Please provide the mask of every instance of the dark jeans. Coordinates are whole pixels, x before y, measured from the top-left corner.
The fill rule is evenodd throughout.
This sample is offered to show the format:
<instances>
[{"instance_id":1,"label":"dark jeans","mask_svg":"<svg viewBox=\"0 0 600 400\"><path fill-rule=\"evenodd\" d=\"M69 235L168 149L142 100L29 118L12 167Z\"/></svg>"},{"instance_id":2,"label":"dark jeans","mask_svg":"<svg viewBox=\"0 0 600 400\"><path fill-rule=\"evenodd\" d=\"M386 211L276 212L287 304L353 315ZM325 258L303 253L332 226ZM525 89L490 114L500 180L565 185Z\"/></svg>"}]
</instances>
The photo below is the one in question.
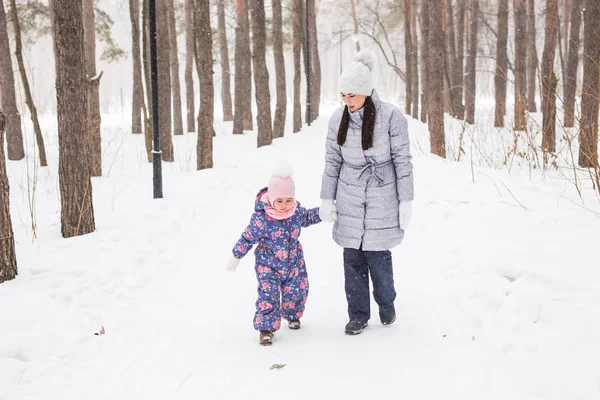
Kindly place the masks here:
<instances>
[{"instance_id":1,"label":"dark jeans","mask_svg":"<svg viewBox=\"0 0 600 400\"><path fill-rule=\"evenodd\" d=\"M344 248L344 254L345 289L348 305L348 313L351 320L355 319L364 322L369 321L370 315L369 273L373 284L373 291L374 299L381 308L386 308L392 305L396 297L396 293L394 288L392 259L390 250L382 251L364 251L361 249Z\"/></svg>"}]
</instances>

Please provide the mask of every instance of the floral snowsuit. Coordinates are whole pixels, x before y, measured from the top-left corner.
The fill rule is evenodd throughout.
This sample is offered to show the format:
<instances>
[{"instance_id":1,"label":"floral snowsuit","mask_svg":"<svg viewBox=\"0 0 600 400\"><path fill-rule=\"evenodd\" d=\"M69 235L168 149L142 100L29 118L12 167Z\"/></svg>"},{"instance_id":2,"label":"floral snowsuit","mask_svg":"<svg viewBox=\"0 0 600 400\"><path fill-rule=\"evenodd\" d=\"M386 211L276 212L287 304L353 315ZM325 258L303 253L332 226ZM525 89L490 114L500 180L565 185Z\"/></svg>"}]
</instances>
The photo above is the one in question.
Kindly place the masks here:
<instances>
[{"instance_id":1,"label":"floral snowsuit","mask_svg":"<svg viewBox=\"0 0 600 400\"><path fill-rule=\"evenodd\" d=\"M281 317L288 321L301 319L305 307L309 286L302 246L298 240L301 232L301 228L321 222L318 214L319 208L305 209L298 203L297 208L292 216L283 220L278 220L268 216L265 210L266 203L260 200L266 188L258 193L255 205L255 209L248 226L236 244L232 251L235 258L242 258L248 253L254 244L258 244L255 250L255 269L258 281L258 296L254 321L254 328L260 330L277 331L280 327Z\"/></svg>"}]
</instances>

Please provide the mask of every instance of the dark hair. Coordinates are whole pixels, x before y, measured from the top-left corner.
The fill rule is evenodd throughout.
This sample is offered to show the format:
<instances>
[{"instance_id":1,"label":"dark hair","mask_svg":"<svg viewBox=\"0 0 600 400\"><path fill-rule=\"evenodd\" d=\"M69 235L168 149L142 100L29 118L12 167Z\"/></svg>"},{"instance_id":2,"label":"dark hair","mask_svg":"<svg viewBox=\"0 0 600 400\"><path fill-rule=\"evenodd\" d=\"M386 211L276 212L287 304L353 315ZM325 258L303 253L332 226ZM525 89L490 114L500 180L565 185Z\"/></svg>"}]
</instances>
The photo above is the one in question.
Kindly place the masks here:
<instances>
[{"instance_id":1,"label":"dark hair","mask_svg":"<svg viewBox=\"0 0 600 400\"><path fill-rule=\"evenodd\" d=\"M367 96L364 105L364 114L362 126L362 149L367 150L373 146L374 129L376 116L376 108L371 96ZM345 106L338 132L337 139L337 145L343 146L346 140L350 117L350 114L347 106Z\"/></svg>"}]
</instances>

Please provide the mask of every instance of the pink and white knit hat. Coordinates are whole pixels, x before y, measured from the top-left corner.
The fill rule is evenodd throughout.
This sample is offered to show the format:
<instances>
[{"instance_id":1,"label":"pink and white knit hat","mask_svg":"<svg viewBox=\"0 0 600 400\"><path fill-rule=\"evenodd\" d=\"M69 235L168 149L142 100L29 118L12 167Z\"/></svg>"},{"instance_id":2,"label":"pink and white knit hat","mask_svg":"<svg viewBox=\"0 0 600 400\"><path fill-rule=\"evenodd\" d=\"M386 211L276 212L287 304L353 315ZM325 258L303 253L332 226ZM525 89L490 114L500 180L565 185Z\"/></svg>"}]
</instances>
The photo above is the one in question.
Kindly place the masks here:
<instances>
[{"instance_id":1,"label":"pink and white knit hat","mask_svg":"<svg viewBox=\"0 0 600 400\"><path fill-rule=\"evenodd\" d=\"M280 161L275 167L271 178L268 184L268 197L271 203L278 198L295 198L295 184L292 175L293 171L291 165Z\"/></svg>"}]
</instances>

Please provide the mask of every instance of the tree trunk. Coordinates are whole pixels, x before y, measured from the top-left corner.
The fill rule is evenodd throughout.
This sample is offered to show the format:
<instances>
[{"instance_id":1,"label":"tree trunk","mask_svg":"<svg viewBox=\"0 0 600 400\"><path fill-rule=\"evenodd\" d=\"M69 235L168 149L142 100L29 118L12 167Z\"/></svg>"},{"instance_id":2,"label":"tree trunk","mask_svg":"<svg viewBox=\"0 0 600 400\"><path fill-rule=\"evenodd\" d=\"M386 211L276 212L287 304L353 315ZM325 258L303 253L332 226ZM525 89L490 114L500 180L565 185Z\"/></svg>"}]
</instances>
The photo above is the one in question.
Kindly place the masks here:
<instances>
[{"instance_id":1,"label":"tree trunk","mask_svg":"<svg viewBox=\"0 0 600 400\"><path fill-rule=\"evenodd\" d=\"M17 266L14 237L10 212L10 208L9 183L7 175L6 164L4 150L4 146L0 145L0 284L1 283L15 278L17 274ZM4 141L5 121L5 117L0 110L0 144ZM2 4L0 1L0 13L4 13Z\"/></svg>"},{"instance_id":2,"label":"tree trunk","mask_svg":"<svg viewBox=\"0 0 600 400\"><path fill-rule=\"evenodd\" d=\"M455 84L458 89L456 95L458 104L462 105L464 96L465 86L464 80L465 78L465 33L466 29L465 18L466 9L465 2L469 0L457 0L458 11L456 34L456 71Z\"/></svg>"},{"instance_id":3,"label":"tree trunk","mask_svg":"<svg viewBox=\"0 0 600 400\"><path fill-rule=\"evenodd\" d=\"M494 127L504 127L504 117L506 114L506 103L507 81L508 67L507 48L508 26L508 0L499 0L498 9L498 26L496 52L496 65L494 78L495 96L495 110Z\"/></svg>"},{"instance_id":4,"label":"tree trunk","mask_svg":"<svg viewBox=\"0 0 600 400\"><path fill-rule=\"evenodd\" d=\"M586 0L584 11L584 46L583 69L584 67L582 98L582 113L580 123L580 134L579 141L580 145L578 162L580 166L585 168L598 167L598 127L599 105L599 83L600 37L600 3L596 0Z\"/></svg>"},{"instance_id":5,"label":"tree trunk","mask_svg":"<svg viewBox=\"0 0 600 400\"><path fill-rule=\"evenodd\" d=\"M443 7L429 7L429 47L430 51L429 58L430 63L429 74L429 91L430 95L429 102L428 123L430 135L430 149L432 153L446 159L446 153L444 129L443 88L445 53L445 44L444 33L441 23L444 11Z\"/></svg>"},{"instance_id":6,"label":"tree trunk","mask_svg":"<svg viewBox=\"0 0 600 400\"><path fill-rule=\"evenodd\" d=\"M294 81L293 79L294 88L293 99L294 97L293 116L293 132L295 133L300 131L302 127L300 93L301 87L301 49L302 45L301 41L303 28L302 25L302 0L292 0L293 5L292 9L293 31L293 45L294 67Z\"/></svg>"},{"instance_id":7,"label":"tree trunk","mask_svg":"<svg viewBox=\"0 0 600 400\"><path fill-rule=\"evenodd\" d=\"M194 89L193 75L195 39L195 31L193 23L194 19L193 15L195 7L193 5L193 0L185 0L185 17L186 61L185 65L184 78L186 89L186 106L187 128L187 132L195 132L195 112Z\"/></svg>"},{"instance_id":8,"label":"tree trunk","mask_svg":"<svg viewBox=\"0 0 600 400\"><path fill-rule=\"evenodd\" d=\"M421 30L421 84L422 89L421 100L421 121L425 123L427 120L427 115L429 107L429 28L429 2L426 0L421 0L421 10L420 14Z\"/></svg>"},{"instance_id":9,"label":"tree trunk","mask_svg":"<svg viewBox=\"0 0 600 400\"><path fill-rule=\"evenodd\" d=\"M446 6L446 19L447 45L446 49L447 67L451 104L452 115L457 118L460 119L464 118L464 107L461 100L463 88L458 85L458 76L463 73L462 69L458 67L458 60L456 48L456 39L454 23L454 14L452 4L452 0L445 0Z\"/></svg>"},{"instance_id":10,"label":"tree trunk","mask_svg":"<svg viewBox=\"0 0 600 400\"><path fill-rule=\"evenodd\" d=\"M404 29L405 57L405 67L406 71L405 76L405 107L404 114L410 115L412 109L411 105L412 97L412 64L411 60L412 52L411 17L411 0L403 0L402 3L403 7Z\"/></svg>"},{"instance_id":11,"label":"tree trunk","mask_svg":"<svg viewBox=\"0 0 600 400\"><path fill-rule=\"evenodd\" d=\"M91 162L89 140L89 134L86 130L88 117L87 84L85 73L83 15L81 0L62 0L53 2L54 20L53 22L56 72L56 84L59 148L59 176L61 199L61 231L64 238L86 234L95 231L94 213L92 198L91 171Z\"/></svg>"},{"instance_id":12,"label":"tree trunk","mask_svg":"<svg viewBox=\"0 0 600 400\"><path fill-rule=\"evenodd\" d=\"M305 81L307 89L306 90L306 101L305 118L305 122L309 124L311 123L311 117L308 113L309 109L308 105L310 101L310 97L308 93L308 82L312 77L309 63L310 59L308 51L307 42L307 15L306 2L303 0L301 0L299 5L300 21L301 30L300 31L300 38L302 50L304 65Z\"/></svg>"},{"instance_id":13,"label":"tree trunk","mask_svg":"<svg viewBox=\"0 0 600 400\"><path fill-rule=\"evenodd\" d=\"M527 90L527 51L526 34L527 30L526 17L526 0L514 0L515 39L515 81L514 126L515 130L520 131L524 131L527 126L526 122Z\"/></svg>"},{"instance_id":14,"label":"tree trunk","mask_svg":"<svg viewBox=\"0 0 600 400\"><path fill-rule=\"evenodd\" d=\"M537 108L535 99L536 89L536 76L538 60L536 48L536 29L535 22L536 18L535 7L535 0L527 0L527 47L528 51L527 60L528 64L527 71L527 81L528 85L527 96L527 108L529 112L536 112Z\"/></svg>"},{"instance_id":15,"label":"tree trunk","mask_svg":"<svg viewBox=\"0 0 600 400\"><path fill-rule=\"evenodd\" d=\"M159 120L160 144L163 161L170 162L174 161L173 147L172 142L172 127L171 120L172 116L171 109L171 95L172 91L171 82L170 59L170 46L169 39L168 18L162 18L159 16L168 16L168 10L167 2L172 0L156 0L156 11L157 47L158 90Z\"/></svg>"},{"instance_id":16,"label":"tree trunk","mask_svg":"<svg viewBox=\"0 0 600 400\"><path fill-rule=\"evenodd\" d=\"M546 18L545 35L545 40L542 58L541 72L542 74L542 101L543 123L542 151L546 152L554 152L556 149L556 136L555 132L556 112L556 92L557 78L554 72L555 51L557 43L558 21L558 0L546 0L546 7L545 14Z\"/></svg>"},{"instance_id":17,"label":"tree trunk","mask_svg":"<svg viewBox=\"0 0 600 400\"><path fill-rule=\"evenodd\" d=\"M282 7L281 0L272 0L273 16L273 47L276 78L276 94L277 100L274 118L273 138L279 138L284 137L286 116L287 101L286 94L285 67L285 63L283 47L283 36Z\"/></svg>"},{"instance_id":18,"label":"tree trunk","mask_svg":"<svg viewBox=\"0 0 600 400\"><path fill-rule=\"evenodd\" d=\"M218 30L222 77L221 84L221 93L223 116L223 121L232 121L233 117L232 102L230 84L230 74L231 76L230 68L227 36L225 16L225 7L224 0L217 0L218 18Z\"/></svg>"},{"instance_id":19,"label":"tree trunk","mask_svg":"<svg viewBox=\"0 0 600 400\"><path fill-rule=\"evenodd\" d=\"M235 108L233 128L233 134L242 134L245 127L244 121L246 119L244 115L247 108L245 103L249 103L248 99L250 94L246 91L245 82L245 75L247 52L249 52L248 46L245 42L247 36L245 31L248 29L246 15L246 0L236 0L236 19L237 21L235 39L235 71L234 82Z\"/></svg>"},{"instance_id":20,"label":"tree trunk","mask_svg":"<svg viewBox=\"0 0 600 400\"><path fill-rule=\"evenodd\" d=\"M310 53L311 69L311 123L319 116L321 84L321 65L318 47L318 36L316 14L316 4L315 0L309 0L309 10L308 14L309 20Z\"/></svg>"},{"instance_id":21,"label":"tree trunk","mask_svg":"<svg viewBox=\"0 0 600 400\"><path fill-rule=\"evenodd\" d=\"M39 154L40 166L47 166L47 162L44 142L40 127L36 108L33 101L28 79L26 73L25 66L22 54L22 45L20 27L15 0L10 0L10 8L11 16L15 38L15 53L19 71L24 90L26 104L29 108L32 121Z\"/></svg>"},{"instance_id":22,"label":"tree trunk","mask_svg":"<svg viewBox=\"0 0 600 400\"><path fill-rule=\"evenodd\" d=\"M479 0L471 0L469 38L469 50L467 62L467 70L465 82L466 90L465 89L466 111L466 116L465 121L470 124L475 124L475 111L476 89L476 66L477 44L477 28L479 16Z\"/></svg>"},{"instance_id":23,"label":"tree trunk","mask_svg":"<svg viewBox=\"0 0 600 400\"><path fill-rule=\"evenodd\" d=\"M569 29L570 14L571 6L570 1L576 1L574 0L563 0L563 13L562 17L563 27L563 40L564 46L562 52L567 55L568 49L568 45L569 37L568 39ZM560 37L560 26L559 27L559 39ZM557 23L560 25L560 21ZM559 18L560 20L560 15ZM559 44L560 46L560 41Z\"/></svg>"},{"instance_id":24,"label":"tree trunk","mask_svg":"<svg viewBox=\"0 0 600 400\"><path fill-rule=\"evenodd\" d=\"M7 154L9 160L20 160L24 158L24 154L23 137L21 127L21 118L17 106L15 91L15 85L11 57L6 15L4 8L3 0L0 0L0 54L5 55L0 58L0 103L5 114L6 122L6 128ZM0 141L0 146L3 146L3 141Z\"/></svg>"},{"instance_id":25,"label":"tree trunk","mask_svg":"<svg viewBox=\"0 0 600 400\"><path fill-rule=\"evenodd\" d=\"M575 95L577 86L577 73L579 58L580 39L581 17L581 13L584 0L572 0L571 20L570 37L568 45L568 57L566 75L563 97L564 105L564 127L569 128L574 126Z\"/></svg>"},{"instance_id":26,"label":"tree trunk","mask_svg":"<svg viewBox=\"0 0 600 400\"><path fill-rule=\"evenodd\" d=\"M170 62L170 69L172 93L173 128L173 133L176 135L183 135L183 128L181 94L181 89L179 73L179 66L178 55L177 38L174 0L167 0L168 15L167 22L169 38Z\"/></svg>"},{"instance_id":27,"label":"tree trunk","mask_svg":"<svg viewBox=\"0 0 600 400\"><path fill-rule=\"evenodd\" d=\"M246 5L245 10L245 24L246 28L244 34L245 34L244 43L244 49L243 54L245 55L244 60L245 64L243 80L243 89L246 96L246 100L250 99L252 94L252 54L250 48L250 34L249 11L249 0L245 0ZM242 104L245 109L244 114L244 130L254 130L252 107L252 101L244 101Z\"/></svg>"},{"instance_id":28,"label":"tree trunk","mask_svg":"<svg viewBox=\"0 0 600 400\"><path fill-rule=\"evenodd\" d=\"M264 5L264 0L250 0L251 8L251 20L253 35L252 34L253 64L255 91L255 96L258 110L257 121L258 128L257 139L257 148L272 144L272 119L270 105L269 75L266 63L266 21Z\"/></svg>"},{"instance_id":29,"label":"tree trunk","mask_svg":"<svg viewBox=\"0 0 600 400\"><path fill-rule=\"evenodd\" d=\"M356 36L355 47L356 45L356 52L358 52L361 50L358 38L359 30L358 25L358 21L356 13L355 0L350 0L351 15L353 23L354 33Z\"/></svg>"},{"instance_id":30,"label":"tree trunk","mask_svg":"<svg viewBox=\"0 0 600 400\"><path fill-rule=\"evenodd\" d=\"M130 18L132 33L133 85L132 92L132 133L137 134L142 133L142 107L144 107L144 94L141 77L142 75L140 53L139 6L139 0L129 0L129 4Z\"/></svg>"},{"instance_id":31,"label":"tree trunk","mask_svg":"<svg viewBox=\"0 0 600 400\"><path fill-rule=\"evenodd\" d=\"M213 143L214 100L213 65L212 48L213 42L210 21L210 4L209 0L196 0L196 43L198 55L198 60L199 80L201 97L200 98L200 109L198 117L197 167L198 170L209 168L213 167Z\"/></svg>"},{"instance_id":32,"label":"tree trunk","mask_svg":"<svg viewBox=\"0 0 600 400\"><path fill-rule=\"evenodd\" d=\"M93 0L83 0L82 6L83 10L85 70L87 79L88 101L88 107L87 128L89 136L91 163L91 171L92 176L102 176L101 122L99 91L100 76L96 76L96 58L95 27L94 4Z\"/></svg>"},{"instance_id":33,"label":"tree trunk","mask_svg":"<svg viewBox=\"0 0 600 400\"><path fill-rule=\"evenodd\" d=\"M417 20L416 16L418 7L418 0L411 0L411 36L412 40L411 47L411 69L412 77L411 81L412 89L412 97L411 101L412 105L412 116L415 120L419 118L419 82L418 59L418 45L417 24Z\"/></svg>"},{"instance_id":34,"label":"tree trunk","mask_svg":"<svg viewBox=\"0 0 600 400\"><path fill-rule=\"evenodd\" d=\"M148 158L148 162L152 162L153 136L153 118L152 101L151 78L149 31L149 0L143 0L142 13L142 42L143 52L142 56L143 60L143 65L144 79L146 90L145 94L147 107L143 108L147 110L147 118L145 121L145 142Z\"/></svg>"}]
</instances>

